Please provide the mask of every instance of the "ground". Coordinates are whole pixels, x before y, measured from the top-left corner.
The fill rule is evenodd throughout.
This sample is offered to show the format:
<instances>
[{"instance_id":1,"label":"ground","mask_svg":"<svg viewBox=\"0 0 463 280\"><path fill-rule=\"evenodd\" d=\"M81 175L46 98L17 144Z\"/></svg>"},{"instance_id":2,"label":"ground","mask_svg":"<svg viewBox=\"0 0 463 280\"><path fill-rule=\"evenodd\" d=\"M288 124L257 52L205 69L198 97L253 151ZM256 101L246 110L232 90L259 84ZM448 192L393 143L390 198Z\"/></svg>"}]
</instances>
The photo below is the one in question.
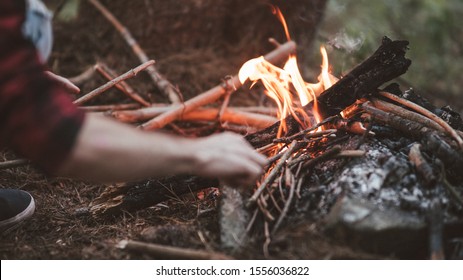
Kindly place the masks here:
<instances>
[{"instance_id":1,"label":"ground","mask_svg":"<svg viewBox=\"0 0 463 280\"><path fill-rule=\"evenodd\" d=\"M202 199L193 194L173 199L148 209L111 218L97 218L82 214L80 209L85 207L103 191L104 185L47 176L29 165L0 171L0 188L14 187L28 191L34 196L37 206L35 216L23 226L0 240L0 259L127 259L150 258L148 256L129 253L116 248L115 244L124 239L143 240L180 247L218 250L217 196L209 195ZM255 36L258 31L251 28L240 31L228 29L247 24L243 20L225 19L235 26L209 24L196 18L206 16L213 22L223 22L224 6L210 5L211 1L180 1L182 5L164 3L162 7L154 6L152 1L134 1L127 10L127 1L101 1L109 6L114 13L132 32L146 52L157 61L156 68L182 90L185 99L214 86L223 78L236 72L245 60L262 53L272 47L261 38L272 36L284 41L278 22L269 21L263 35ZM120 73L136 66L140 63L122 38L92 6L83 1L79 16L74 22L55 22L55 49L49 64L52 70L69 78L84 71L99 61L104 62ZM325 236L311 226L302 224L284 230L275 240L276 246L270 257L291 259L298 258L324 259L329 258L378 258L372 255L351 249ZM160 95L147 76L141 75L128 82L145 96L155 102L166 102L165 98ZM231 102L242 105L257 104L262 98L241 91ZM118 91L111 91L106 95L92 103L124 102ZM102 84L105 80L96 76L81 86L83 92L87 92ZM258 248L243 254L241 258L263 258L263 252ZM248 18L255 17L256 6L240 10ZM2 151L2 160L15 159L15 155L9 151ZM303 236L301 244L287 244L286 240ZM235 9L239 9L244 1L237 1ZM49 1L52 6L60 1Z\"/></svg>"}]
</instances>

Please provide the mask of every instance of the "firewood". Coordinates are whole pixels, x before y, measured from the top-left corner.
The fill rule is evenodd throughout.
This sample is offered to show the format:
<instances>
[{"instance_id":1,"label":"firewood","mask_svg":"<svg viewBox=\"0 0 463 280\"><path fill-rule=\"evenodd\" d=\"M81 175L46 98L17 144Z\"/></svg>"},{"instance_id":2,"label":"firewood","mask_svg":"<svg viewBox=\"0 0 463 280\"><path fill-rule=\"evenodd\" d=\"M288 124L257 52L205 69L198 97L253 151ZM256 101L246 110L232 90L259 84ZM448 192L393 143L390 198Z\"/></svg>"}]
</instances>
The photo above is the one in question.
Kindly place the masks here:
<instances>
[{"instance_id":1,"label":"firewood","mask_svg":"<svg viewBox=\"0 0 463 280\"><path fill-rule=\"evenodd\" d=\"M443 127L448 134L455 139L459 146L463 152L463 140L457 132L450 125L440 118L428 110L416 104L390 93L382 91L380 94L381 95L399 103L412 109L416 111L434 121Z\"/></svg>"},{"instance_id":2,"label":"firewood","mask_svg":"<svg viewBox=\"0 0 463 280\"><path fill-rule=\"evenodd\" d=\"M237 75L224 81L224 83L213 88L192 98L180 105L177 105L174 109L159 116L147 122L139 127L145 130L152 130L161 128L170 123L180 118L184 114L191 112L200 107L211 103L217 100L227 94L234 91L242 85ZM281 62L288 58L288 56L296 51L296 43L289 41L264 56L265 59L270 62L276 64Z\"/></svg>"}]
</instances>

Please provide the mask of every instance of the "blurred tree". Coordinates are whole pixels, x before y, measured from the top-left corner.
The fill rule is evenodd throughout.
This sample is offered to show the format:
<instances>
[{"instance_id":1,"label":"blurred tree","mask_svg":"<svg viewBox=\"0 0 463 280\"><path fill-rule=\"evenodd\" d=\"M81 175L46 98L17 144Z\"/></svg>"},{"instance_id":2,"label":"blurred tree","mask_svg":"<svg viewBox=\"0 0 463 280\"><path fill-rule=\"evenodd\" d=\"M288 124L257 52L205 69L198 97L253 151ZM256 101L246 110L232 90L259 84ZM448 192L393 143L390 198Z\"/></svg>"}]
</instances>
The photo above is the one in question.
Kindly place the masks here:
<instances>
[{"instance_id":1,"label":"blurred tree","mask_svg":"<svg viewBox=\"0 0 463 280\"><path fill-rule=\"evenodd\" d=\"M378 47L382 36L387 36L393 39L405 39L410 41L410 50L408 55L412 60L412 66L402 78L420 90L428 93L428 97L432 99L440 105L451 103L463 110L463 102L462 98L463 79L459 78L463 70L463 26L461 22L463 15L463 2L459 0L394 0L382 1L354 0L332 0L328 3L324 20L320 26L318 43L332 45L330 56L335 74L345 73L368 56L373 51Z\"/></svg>"}]
</instances>

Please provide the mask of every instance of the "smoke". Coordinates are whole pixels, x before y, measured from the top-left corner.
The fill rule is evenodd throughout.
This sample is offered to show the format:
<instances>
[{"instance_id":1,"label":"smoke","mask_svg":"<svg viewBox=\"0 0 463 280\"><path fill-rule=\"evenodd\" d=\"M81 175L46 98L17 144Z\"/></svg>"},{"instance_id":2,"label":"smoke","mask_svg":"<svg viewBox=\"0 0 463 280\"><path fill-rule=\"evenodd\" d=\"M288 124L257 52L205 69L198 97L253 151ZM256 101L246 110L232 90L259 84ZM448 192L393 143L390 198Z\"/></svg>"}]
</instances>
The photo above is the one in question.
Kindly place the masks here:
<instances>
[{"instance_id":1,"label":"smoke","mask_svg":"<svg viewBox=\"0 0 463 280\"><path fill-rule=\"evenodd\" d=\"M347 32L342 31L337 33L334 37L329 40L327 44L337 49L342 50L348 53L351 53L360 49L362 46L365 40L364 34L360 34L359 36L351 36L346 33Z\"/></svg>"}]
</instances>

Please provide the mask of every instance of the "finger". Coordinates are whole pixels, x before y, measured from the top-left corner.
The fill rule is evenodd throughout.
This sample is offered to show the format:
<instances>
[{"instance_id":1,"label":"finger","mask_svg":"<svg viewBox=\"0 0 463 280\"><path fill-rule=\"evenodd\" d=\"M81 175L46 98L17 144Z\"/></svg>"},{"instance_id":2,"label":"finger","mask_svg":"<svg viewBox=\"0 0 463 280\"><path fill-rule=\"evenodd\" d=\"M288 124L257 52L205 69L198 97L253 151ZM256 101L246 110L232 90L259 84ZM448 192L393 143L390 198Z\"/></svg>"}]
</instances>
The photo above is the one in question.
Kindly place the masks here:
<instances>
[{"instance_id":1,"label":"finger","mask_svg":"<svg viewBox=\"0 0 463 280\"><path fill-rule=\"evenodd\" d=\"M241 145L237 146L236 150L232 151L237 155L239 155L253 161L254 162L263 167L264 166L268 163L268 158L254 150L255 149L246 142L244 143L247 145Z\"/></svg>"},{"instance_id":2,"label":"finger","mask_svg":"<svg viewBox=\"0 0 463 280\"><path fill-rule=\"evenodd\" d=\"M214 176L220 178L249 178L253 179L258 177L262 170L262 169L259 165L248 159L232 154L227 154L229 155L224 155L221 159L210 163L203 168L203 175L210 176Z\"/></svg>"}]
</instances>

